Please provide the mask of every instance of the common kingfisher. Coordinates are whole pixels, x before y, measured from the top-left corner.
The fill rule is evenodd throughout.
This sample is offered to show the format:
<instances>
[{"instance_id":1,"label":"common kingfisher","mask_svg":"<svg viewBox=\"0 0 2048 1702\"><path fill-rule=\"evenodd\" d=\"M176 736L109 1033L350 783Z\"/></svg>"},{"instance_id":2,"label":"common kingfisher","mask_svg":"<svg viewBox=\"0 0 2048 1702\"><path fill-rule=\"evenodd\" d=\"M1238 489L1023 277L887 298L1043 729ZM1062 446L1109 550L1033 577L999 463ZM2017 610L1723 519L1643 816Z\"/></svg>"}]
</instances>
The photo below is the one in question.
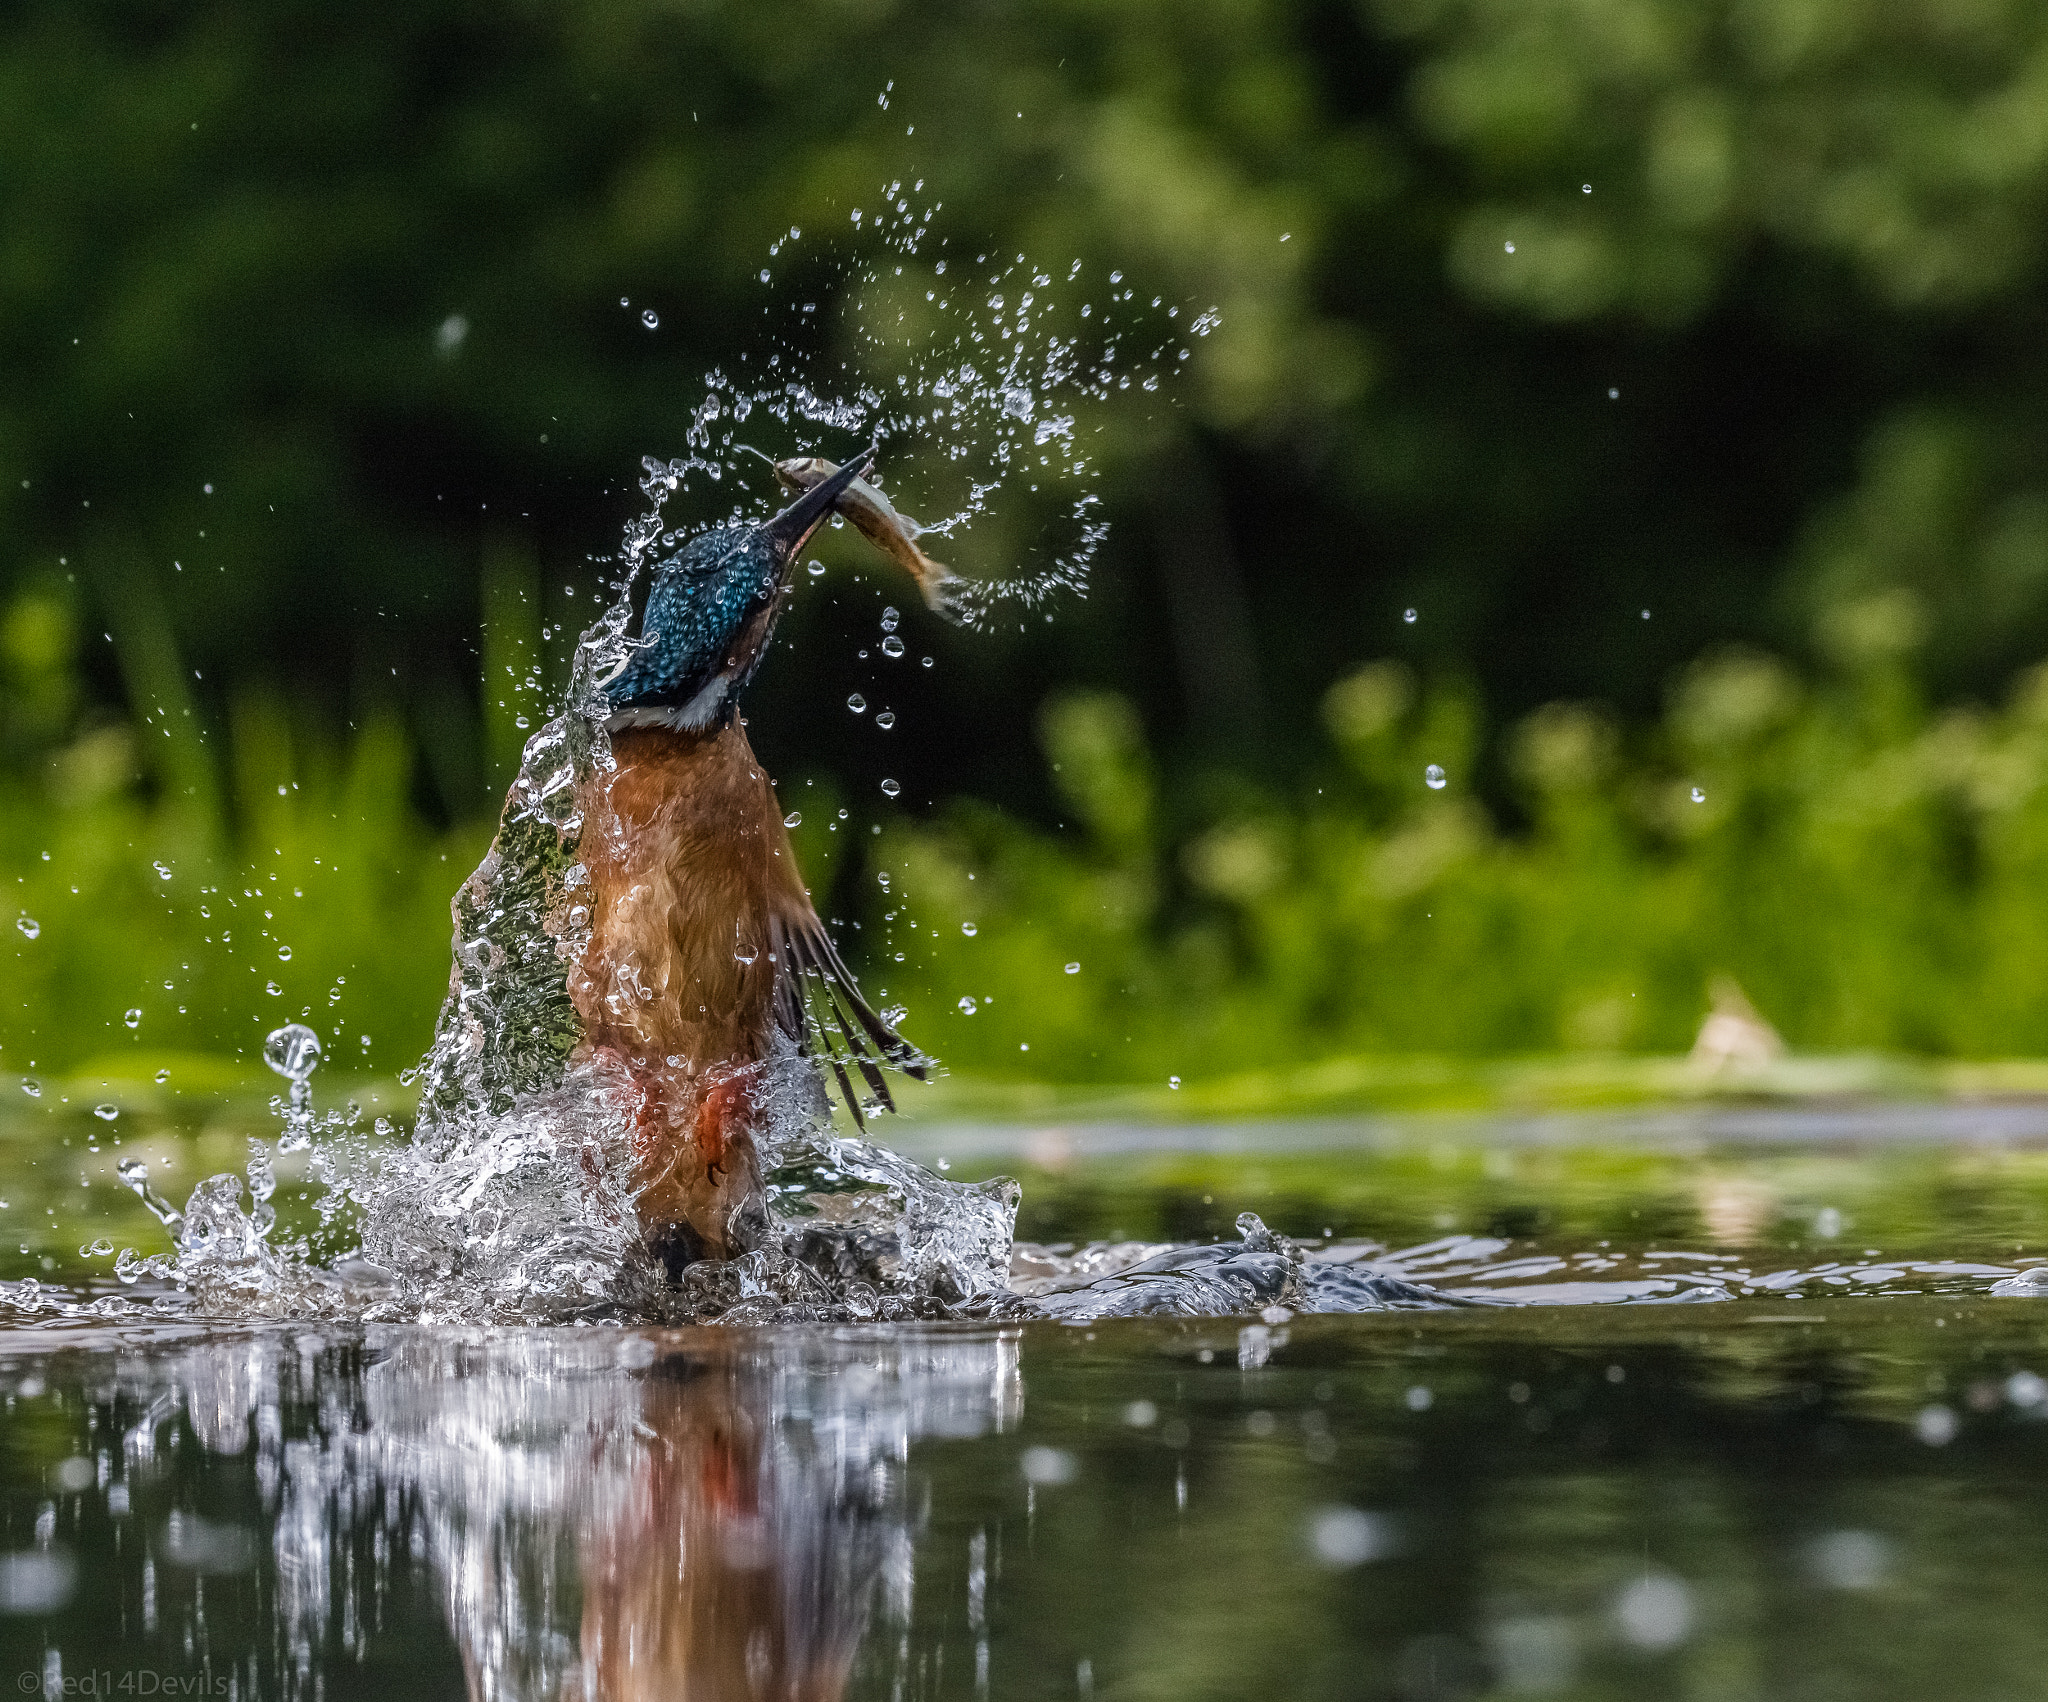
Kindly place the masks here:
<instances>
[{"instance_id":1,"label":"common kingfisher","mask_svg":"<svg viewBox=\"0 0 2048 1702\"><path fill-rule=\"evenodd\" d=\"M880 1062L922 1079L927 1062L867 1005L824 928L801 876L774 787L751 748L737 708L790 598L797 557L843 494L871 465L871 452L807 492L763 525L714 525L654 569L637 645L624 669L605 688L613 769L593 775L581 857L590 877L590 940L569 979L588 1054L622 1060L641 1092L635 1120L640 1216L652 1250L673 1272L695 1259L736 1253L735 1216L763 1192L752 1119L754 1093L777 1032L830 1066L857 1120L862 1103L846 1072L850 1062L882 1105L893 1107Z\"/></svg>"},{"instance_id":2,"label":"common kingfisher","mask_svg":"<svg viewBox=\"0 0 2048 1702\"><path fill-rule=\"evenodd\" d=\"M831 1072L857 1121L864 1107L850 1070L881 1108L894 1109L882 1065L924 1080L929 1062L866 1003L811 904L772 783L751 748L737 708L790 598L798 554L872 460L872 449L763 523L710 526L656 566L625 665L599 685L611 760L578 764L573 817L541 809L532 746L489 854L457 895L455 972L427 1069L421 1129L460 1128L466 1105L508 1110L516 1095L547 1090L579 1063L628 1086L638 1213L649 1248L674 1276L691 1262L748 1251L764 1196L755 1132L768 1059L780 1046Z\"/></svg>"}]
</instances>

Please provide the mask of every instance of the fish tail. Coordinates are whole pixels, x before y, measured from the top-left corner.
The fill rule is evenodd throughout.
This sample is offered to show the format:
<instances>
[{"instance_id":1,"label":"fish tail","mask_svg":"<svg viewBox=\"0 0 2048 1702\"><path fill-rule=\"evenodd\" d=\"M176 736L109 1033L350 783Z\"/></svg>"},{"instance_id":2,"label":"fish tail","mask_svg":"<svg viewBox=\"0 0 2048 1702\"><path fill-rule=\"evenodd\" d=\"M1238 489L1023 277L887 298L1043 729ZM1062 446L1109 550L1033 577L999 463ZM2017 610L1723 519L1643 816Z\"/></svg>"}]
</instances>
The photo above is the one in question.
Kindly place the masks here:
<instances>
[{"instance_id":1,"label":"fish tail","mask_svg":"<svg viewBox=\"0 0 2048 1702\"><path fill-rule=\"evenodd\" d=\"M912 545L918 564L916 577L925 601L930 609L957 624L963 621L966 613L966 580L943 564L934 560Z\"/></svg>"}]
</instances>

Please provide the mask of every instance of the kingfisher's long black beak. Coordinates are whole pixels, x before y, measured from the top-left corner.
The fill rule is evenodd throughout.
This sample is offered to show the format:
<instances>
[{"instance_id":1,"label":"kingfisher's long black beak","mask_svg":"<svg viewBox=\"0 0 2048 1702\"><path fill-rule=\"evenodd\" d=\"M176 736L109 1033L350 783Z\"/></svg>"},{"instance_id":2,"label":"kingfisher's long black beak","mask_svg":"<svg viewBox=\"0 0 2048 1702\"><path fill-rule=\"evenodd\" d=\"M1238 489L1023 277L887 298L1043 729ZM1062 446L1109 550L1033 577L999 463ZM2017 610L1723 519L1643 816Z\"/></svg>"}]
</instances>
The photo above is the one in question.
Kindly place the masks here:
<instances>
[{"instance_id":1,"label":"kingfisher's long black beak","mask_svg":"<svg viewBox=\"0 0 2048 1702\"><path fill-rule=\"evenodd\" d=\"M802 494L791 504L761 527L761 533L775 548L785 568L794 561L818 527L830 513L837 499L855 480L864 476L872 467L877 445L871 445L837 472Z\"/></svg>"}]
</instances>

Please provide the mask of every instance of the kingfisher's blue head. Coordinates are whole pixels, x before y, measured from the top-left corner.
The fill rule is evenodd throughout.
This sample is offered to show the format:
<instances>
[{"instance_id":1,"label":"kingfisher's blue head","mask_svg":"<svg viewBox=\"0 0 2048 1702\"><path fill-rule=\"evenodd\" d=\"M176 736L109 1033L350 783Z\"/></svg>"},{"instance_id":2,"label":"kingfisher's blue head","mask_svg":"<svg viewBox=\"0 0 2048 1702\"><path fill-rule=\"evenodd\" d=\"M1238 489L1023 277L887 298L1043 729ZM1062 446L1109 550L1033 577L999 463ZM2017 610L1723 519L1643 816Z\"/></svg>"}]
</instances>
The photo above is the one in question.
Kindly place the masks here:
<instances>
[{"instance_id":1,"label":"kingfisher's blue head","mask_svg":"<svg viewBox=\"0 0 2048 1702\"><path fill-rule=\"evenodd\" d=\"M787 597L796 559L841 492L871 466L871 451L804 493L787 508L760 527L727 522L700 533L654 569L636 648L626 666L605 689L612 708L608 727L659 726L695 731L721 725L731 717L738 695L759 665Z\"/></svg>"}]
</instances>

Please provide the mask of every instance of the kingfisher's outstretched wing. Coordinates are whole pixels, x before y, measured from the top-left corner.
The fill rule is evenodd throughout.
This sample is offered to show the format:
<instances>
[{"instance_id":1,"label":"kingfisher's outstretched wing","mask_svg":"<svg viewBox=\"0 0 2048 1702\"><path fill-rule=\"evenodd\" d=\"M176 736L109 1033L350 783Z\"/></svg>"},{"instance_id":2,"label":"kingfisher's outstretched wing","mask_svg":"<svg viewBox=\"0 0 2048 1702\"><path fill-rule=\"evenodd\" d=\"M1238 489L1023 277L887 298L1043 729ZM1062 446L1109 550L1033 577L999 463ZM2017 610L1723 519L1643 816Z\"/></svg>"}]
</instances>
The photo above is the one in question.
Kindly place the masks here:
<instances>
[{"instance_id":1,"label":"kingfisher's outstretched wing","mask_svg":"<svg viewBox=\"0 0 2048 1702\"><path fill-rule=\"evenodd\" d=\"M858 1071L874 1102L892 1112L896 1107L883 1072L885 1065L920 1081L927 1079L933 1062L895 1031L866 1001L797 878L793 849L788 849L786 844L776 866L789 872L790 880L771 896L770 946L777 968L774 1009L778 1025L809 1055L830 1069L857 1125L865 1126L863 1096L855 1090L849 1070Z\"/></svg>"}]
</instances>

